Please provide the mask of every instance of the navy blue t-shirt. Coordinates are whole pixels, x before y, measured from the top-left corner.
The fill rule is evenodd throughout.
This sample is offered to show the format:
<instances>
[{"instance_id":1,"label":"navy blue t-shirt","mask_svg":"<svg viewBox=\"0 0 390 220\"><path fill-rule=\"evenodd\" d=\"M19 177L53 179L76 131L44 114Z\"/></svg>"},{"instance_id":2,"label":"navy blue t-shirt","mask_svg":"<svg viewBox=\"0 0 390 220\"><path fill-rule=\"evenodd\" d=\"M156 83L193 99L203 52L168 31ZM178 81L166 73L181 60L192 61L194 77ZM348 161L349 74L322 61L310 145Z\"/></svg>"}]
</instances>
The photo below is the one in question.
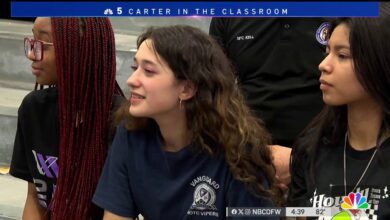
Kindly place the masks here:
<instances>
[{"instance_id":1,"label":"navy blue t-shirt","mask_svg":"<svg viewBox=\"0 0 390 220\"><path fill-rule=\"evenodd\" d=\"M226 162L223 157L212 157L205 153L196 152L194 145L190 145L177 152L168 152L163 150L161 138L158 128L139 131L128 131L123 126L119 126L94 197L93 202L106 210L119 216L136 218L141 213L145 219L151 220L162 219L226 219L226 207L274 207L273 203L269 197L257 197L251 194L242 183L234 179Z\"/></svg>"}]
</instances>

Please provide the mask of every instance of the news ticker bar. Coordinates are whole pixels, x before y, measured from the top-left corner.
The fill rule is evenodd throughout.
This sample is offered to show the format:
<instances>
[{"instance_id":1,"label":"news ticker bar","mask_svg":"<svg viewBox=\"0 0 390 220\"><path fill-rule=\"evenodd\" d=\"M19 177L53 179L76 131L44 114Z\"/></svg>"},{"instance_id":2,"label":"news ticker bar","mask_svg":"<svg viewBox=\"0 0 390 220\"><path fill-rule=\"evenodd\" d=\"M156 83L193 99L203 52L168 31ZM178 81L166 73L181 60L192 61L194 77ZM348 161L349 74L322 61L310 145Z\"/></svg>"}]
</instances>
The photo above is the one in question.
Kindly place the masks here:
<instances>
[{"instance_id":1,"label":"news ticker bar","mask_svg":"<svg viewBox=\"0 0 390 220\"><path fill-rule=\"evenodd\" d=\"M279 208L275 207L271 208L261 207L226 207L226 217L266 217L264 216L271 217L318 217L322 216L331 217L338 212L338 207L333 207L335 208L329 207L318 208L312 207L289 207Z\"/></svg>"},{"instance_id":2,"label":"news ticker bar","mask_svg":"<svg viewBox=\"0 0 390 220\"><path fill-rule=\"evenodd\" d=\"M135 17L158 16L195 16L242 17L375 17L379 16L379 2L286 2L81 2L30 2L21 2L11 2L11 17L28 17L47 16L51 17L92 16L96 17L115 16L130 16Z\"/></svg>"}]
</instances>

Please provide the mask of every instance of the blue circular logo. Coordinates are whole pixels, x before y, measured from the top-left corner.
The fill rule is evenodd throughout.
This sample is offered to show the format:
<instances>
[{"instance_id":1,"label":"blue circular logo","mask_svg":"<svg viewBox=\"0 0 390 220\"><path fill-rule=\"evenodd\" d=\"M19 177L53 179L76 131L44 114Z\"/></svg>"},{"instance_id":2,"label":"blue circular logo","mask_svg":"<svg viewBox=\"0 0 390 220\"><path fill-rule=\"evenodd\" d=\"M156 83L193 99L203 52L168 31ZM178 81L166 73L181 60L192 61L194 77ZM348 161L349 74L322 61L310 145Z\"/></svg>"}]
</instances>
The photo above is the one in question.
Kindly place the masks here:
<instances>
[{"instance_id":1,"label":"blue circular logo","mask_svg":"<svg viewBox=\"0 0 390 220\"><path fill-rule=\"evenodd\" d=\"M322 23L319 27L316 32L316 38L319 43L323 45L325 45L327 44L327 40L326 38L330 28L330 24L329 22L326 22Z\"/></svg>"}]
</instances>

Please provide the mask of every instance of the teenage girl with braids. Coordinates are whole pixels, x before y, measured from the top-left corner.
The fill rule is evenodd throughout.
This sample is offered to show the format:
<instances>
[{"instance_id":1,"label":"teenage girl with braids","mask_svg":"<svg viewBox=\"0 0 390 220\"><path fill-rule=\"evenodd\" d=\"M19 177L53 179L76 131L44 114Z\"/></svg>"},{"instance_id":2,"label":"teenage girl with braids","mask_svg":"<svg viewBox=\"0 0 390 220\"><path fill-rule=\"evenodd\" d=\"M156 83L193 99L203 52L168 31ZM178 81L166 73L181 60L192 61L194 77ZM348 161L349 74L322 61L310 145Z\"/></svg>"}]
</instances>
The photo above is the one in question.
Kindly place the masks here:
<instances>
[{"instance_id":1,"label":"teenage girl with braids","mask_svg":"<svg viewBox=\"0 0 390 220\"><path fill-rule=\"evenodd\" d=\"M171 27L150 28L138 38L138 50L134 58L133 73L126 82L131 90L130 106L122 109L125 120L118 126L116 135L93 201L99 206L105 209L105 219L134 219L140 214L149 220L166 219L226 219L226 207L263 207L276 206L280 198L279 191L276 185L275 174L270 150L267 146L271 141L264 127L250 112L239 89L234 81L234 74L227 58L219 45L210 37L198 29L188 26L169 26Z\"/></svg>"},{"instance_id":2,"label":"teenage girl with braids","mask_svg":"<svg viewBox=\"0 0 390 220\"><path fill-rule=\"evenodd\" d=\"M327 54L319 66L321 73L320 81L323 99L327 106L311 124L293 149L292 158L292 182L290 186L288 205L298 207L308 206L315 207L335 207L339 219L374 219L390 219L390 96L390 6L390 2L380 2L380 18L340 18L332 22L328 37ZM344 196L349 196L350 192L359 193L366 198L367 206L363 209L344 209L348 203ZM331 219L330 215L319 219ZM356 198L355 202L361 206L365 203L359 203Z\"/></svg>"},{"instance_id":3,"label":"teenage girl with braids","mask_svg":"<svg viewBox=\"0 0 390 220\"><path fill-rule=\"evenodd\" d=\"M37 84L50 86L48 88L31 92L24 99L18 111L18 125L10 171L11 175L28 181L28 192L23 214L23 219L80 219L89 219L98 217L99 210L90 202L102 169L109 143L110 123L110 113L116 102L120 101L123 95L115 80L116 67L114 34L109 20L104 18L37 18L32 29L33 38L26 38L24 42L26 55L32 62L32 72L36 77Z\"/></svg>"}]
</instances>

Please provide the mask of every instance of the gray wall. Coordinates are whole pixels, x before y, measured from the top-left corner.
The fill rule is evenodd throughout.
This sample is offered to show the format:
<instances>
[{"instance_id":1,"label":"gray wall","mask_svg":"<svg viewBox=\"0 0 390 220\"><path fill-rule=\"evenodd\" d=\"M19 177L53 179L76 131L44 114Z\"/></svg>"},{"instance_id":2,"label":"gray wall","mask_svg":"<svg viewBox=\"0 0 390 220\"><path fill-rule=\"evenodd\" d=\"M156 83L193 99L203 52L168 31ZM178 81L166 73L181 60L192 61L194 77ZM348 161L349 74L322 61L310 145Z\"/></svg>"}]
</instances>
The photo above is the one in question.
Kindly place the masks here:
<instances>
[{"instance_id":1,"label":"gray wall","mask_svg":"<svg viewBox=\"0 0 390 220\"><path fill-rule=\"evenodd\" d=\"M1 142L0 151L0 167L2 166L6 166L11 160L13 145L16 129L17 121L16 117L0 115L0 121L1 119L0 128L0 138Z\"/></svg>"},{"instance_id":2,"label":"gray wall","mask_svg":"<svg viewBox=\"0 0 390 220\"><path fill-rule=\"evenodd\" d=\"M16 129L17 113L17 109L25 94L32 90L35 83L35 79L31 73L31 61L25 58L23 46L23 41L24 37L32 35L31 29L32 29L33 22L0 19L0 111L0 166L5 166L9 164L11 158L14 139ZM139 18L126 17L122 18L111 18L115 34L117 54L117 81L126 94L127 89L126 82L132 71L130 68L136 49L136 38L143 30L150 26L163 26L179 24L183 24L198 27L208 33L210 18L204 18L182 17L178 18L170 17L156 18L158 17L148 18Z\"/></svg>"},{"instance_id":3,"label":"gray wall","mask_svg":"<svg viewBox=\"0 0 390 220\"><path fill-rule=\"evenodd\" d=\"M210 20L210 18L193 18L189 17L175 18L136 18L126 17L124 18L111 18L115 34L117 53L117 69L118 81L122 88L126 87L125 83L125 79L130 75L131 71L130 67L136 48L136 38L144 29L150 26L163 26L177 24L184 24L198 27L207 33ZM31 31L33 23L25 21L16 21L0 19L0 46L1 50L0 57L0 81L11 81L16 83L8 86L19 88L22 86L17 82L29 82L33 84L35 80L31 73L30 67L31 63L29 60L24 57L23 42L24 37L32 35ZM24 83L22 89L30 90L32 88Z\"/></svg>"}]
</instances>

